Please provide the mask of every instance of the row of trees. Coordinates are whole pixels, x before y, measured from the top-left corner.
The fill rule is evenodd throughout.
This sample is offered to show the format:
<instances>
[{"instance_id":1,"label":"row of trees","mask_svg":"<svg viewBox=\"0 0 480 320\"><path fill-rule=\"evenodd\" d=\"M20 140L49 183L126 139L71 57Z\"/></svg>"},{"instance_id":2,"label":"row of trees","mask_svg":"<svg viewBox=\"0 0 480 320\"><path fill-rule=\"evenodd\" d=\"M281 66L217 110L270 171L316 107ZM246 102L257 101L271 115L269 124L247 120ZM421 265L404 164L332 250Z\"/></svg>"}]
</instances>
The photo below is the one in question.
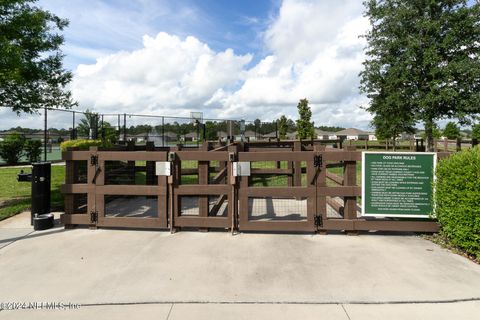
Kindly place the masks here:
<instances>
[{"instance_id":1,"label":"row of trees","mask_svg":"<svg viewBox=\"0 0 480 320\"><path fill-rule=\"evenodd\" d=\"M448 122L443 130L442 130L436 125L434 125L433 129L432 134L434 138L441 138L442 136L452 140L463 137L462 136L461 131L459 126L454 122ZM469 135L468 136L473 138L474 139L480 139L480 124L475 124L472 128Z\"/></svg>"},{"instance_id":2,"label":"row of trees","mask_svg":"<svg viewBox=\"0 0 480 320\"><path fill-rule=\"evenodd\" d=\"M364 69L361 73L361 90L370 98L370 104L366 109L374 115L372 124L376 129L377 137L394 139L402 132L413 133L416 123L424 123L427 140L427 148L433 151L433 140L436 121L446 118L455 119L462 125L474 124L480 111L480 3L470 4L464 0L439 0L427 1L405 0L367 0L365 15L370 19L371 29L365 36L368 42Z\"/></svg>"},{"instance_id":3,"label":"row of trees","mask_svg":"<svg viewBox=\"0 0 480 320\"><path fill-rule=\"evenodd\" d=\"M296 122L283 115L278 119L270 122L263 122L259 119L245 124L245 131L255 132L258 136L277 132L280 139L285 139L287 134L298 131L298 138L305 139L314 137L314 124L311 120L312 113L307 99L301 99L297 107L299 114L299 118ZM198 130L200 139L213 140L218 139L218 132L224 132L229 133L229 121L207 121L204 123L205 129L197 127L197 124L190 122L179 122L175 121L157 125L143 125L129 126L127 129L129 135L138 135L150 133L156 134L165 133L176 133L179 137ZM109 122L101 121L101 117L95 113L87 110L76 129L79 136L90 137L93 132L98 132L111 142L115 143L119 133ZM236 135L240 134L240 122L235 120L232 129L232 134ZM327 127L325 126L321 129L337 131L344 129L339 127Z\"/></svg>"}]
</instances>

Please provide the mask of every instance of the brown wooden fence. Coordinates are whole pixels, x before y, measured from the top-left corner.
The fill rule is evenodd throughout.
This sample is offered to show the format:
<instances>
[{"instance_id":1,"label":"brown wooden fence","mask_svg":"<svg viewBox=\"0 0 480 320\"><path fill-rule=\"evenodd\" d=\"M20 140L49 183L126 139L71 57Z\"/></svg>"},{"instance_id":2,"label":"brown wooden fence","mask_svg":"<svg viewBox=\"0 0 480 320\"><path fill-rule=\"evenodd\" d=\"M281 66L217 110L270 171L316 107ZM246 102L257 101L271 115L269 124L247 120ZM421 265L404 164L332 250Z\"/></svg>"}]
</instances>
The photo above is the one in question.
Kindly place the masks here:
<instances>
[{"instance_id":1,"label":"brown wooden fence","mask_svg":"<svg viewBox=\"0 0 480 320\"><path fill-rule=\"evenodd\" d=\"M367 230L433 232L438 231L438 224L434 221L360 217L357 199L362 193L357 174L362 154L351 145L341 149L326 148L320 141L303 142L286 142L219 145L205 143L199 148L184 148L180 146L167 148L155 148L151 143L145 147L131 146L115 150L103 150L93 146L87 151L71 150L63 153L62 157L66 162L66 180L62 188L65 198L65 213L60 218L67 228L74 225L86 225L92 227L120 227L174 230L189 228L204 230L211 228L246 231L326 232L332 230L342 230L348 233ZM156 175L156 162L171 165L171 176ZM247 175L233 175L239 163L247 163L251 172ZM439 158L444 157L448 153L439 153Z\"/></svg>"}]
</instances>

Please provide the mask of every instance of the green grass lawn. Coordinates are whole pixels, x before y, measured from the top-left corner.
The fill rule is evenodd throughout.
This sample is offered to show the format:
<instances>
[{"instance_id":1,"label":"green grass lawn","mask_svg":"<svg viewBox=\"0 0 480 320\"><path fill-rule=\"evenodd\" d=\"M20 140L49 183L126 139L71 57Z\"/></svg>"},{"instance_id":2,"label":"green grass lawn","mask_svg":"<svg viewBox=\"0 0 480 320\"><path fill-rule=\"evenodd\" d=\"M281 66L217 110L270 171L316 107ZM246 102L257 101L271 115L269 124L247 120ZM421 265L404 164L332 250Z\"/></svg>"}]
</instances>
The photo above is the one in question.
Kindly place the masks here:
<instances>
[{"instance_id":1,"label":"green grass lawn","mask_svg":"<svg viewBox=\"0 0 480 320\"><path fill-rule=\"evenodd\" d=\"M21 169L19 168L0 168L0 181L2 182L0 185L0 220L2 220L29 209L31 205L31 182L19 182L16 180L17 176ZM60 191L60 187L64 182L65 170L65 166L52 166L51 197L51 206L52 210L63 209L63 197ZM30 173L32 169L24 168L25 173Z\"/></svg>"}]
</instances>

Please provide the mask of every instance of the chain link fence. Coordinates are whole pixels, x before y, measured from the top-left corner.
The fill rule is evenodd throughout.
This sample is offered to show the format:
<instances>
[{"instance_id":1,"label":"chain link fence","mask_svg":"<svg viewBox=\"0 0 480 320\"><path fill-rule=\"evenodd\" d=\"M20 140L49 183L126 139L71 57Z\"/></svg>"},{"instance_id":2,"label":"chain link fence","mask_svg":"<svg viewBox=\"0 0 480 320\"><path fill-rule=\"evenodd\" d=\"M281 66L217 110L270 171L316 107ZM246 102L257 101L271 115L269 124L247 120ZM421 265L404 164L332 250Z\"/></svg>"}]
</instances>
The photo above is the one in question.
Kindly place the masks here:
<instances>
[{"instance_id":1,"label":"chain link fence","mask_svg":"<svg viewBox=\"0 0 480 320\"><path fill-rule=\"evenodd\" d=\"M39 109L37 113L31 114L19 114L15 120L15 114L8 108L0 108L0 142L13 134L18 134L26 140L36 140L41 142L42 146L41 160L48 161L57 161L61 160L60 144L64 141L80 139L95 140L104 140L114 144L123 144L129 141L133 141L138 145L146 144L150 140L157 147L178 145L195 146L200 145L204 140L215 141L236 141L263 138L265 130L259 121L249 121L234 119L215 119L187 117L180 117L153 115L120 113L116 114L104 114L86 111L55 109ZM23 163L28 161L23 155L19 162ZM0 164L6 163L0 157Z\"/></svg>"}]
</instances>

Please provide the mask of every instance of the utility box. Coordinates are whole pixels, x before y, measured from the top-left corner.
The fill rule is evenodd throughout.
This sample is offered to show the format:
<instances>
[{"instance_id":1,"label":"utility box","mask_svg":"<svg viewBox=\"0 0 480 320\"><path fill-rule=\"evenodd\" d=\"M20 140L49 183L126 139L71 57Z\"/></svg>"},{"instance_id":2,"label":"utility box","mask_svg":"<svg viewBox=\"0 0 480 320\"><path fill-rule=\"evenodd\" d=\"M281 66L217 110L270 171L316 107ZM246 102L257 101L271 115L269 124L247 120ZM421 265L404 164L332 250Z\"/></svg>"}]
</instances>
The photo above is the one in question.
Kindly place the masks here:
<instances>
[{"instance_id":1,"label":"utility box","mask_svg":"<svg viewBox=\"0 0 480 320\"><path fill-rule=\"evenodd\" d=\"M32 201L31 206L31 223L33 226L33 218L35 214L40 215L50 213L51 185L51 163L43 162L38 163L33 163L32 174L32 182L31 197Z\"/></svg>"}]
</instances>

